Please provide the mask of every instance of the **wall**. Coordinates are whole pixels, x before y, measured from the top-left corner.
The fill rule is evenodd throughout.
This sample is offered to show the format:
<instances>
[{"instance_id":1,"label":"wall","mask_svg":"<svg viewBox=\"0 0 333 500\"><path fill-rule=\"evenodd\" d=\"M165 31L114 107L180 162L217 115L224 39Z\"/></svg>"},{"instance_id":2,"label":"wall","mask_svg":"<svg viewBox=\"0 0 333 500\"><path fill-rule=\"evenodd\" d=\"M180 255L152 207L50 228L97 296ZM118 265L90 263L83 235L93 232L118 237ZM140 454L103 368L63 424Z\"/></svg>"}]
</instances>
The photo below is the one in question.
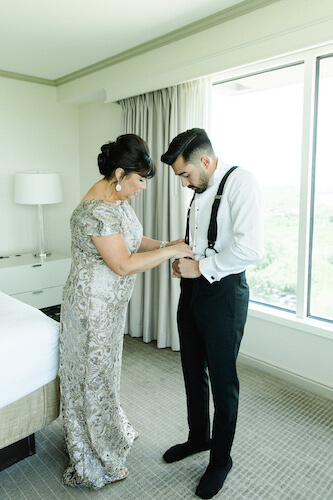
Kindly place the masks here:
<instances>
[{"instance_id":1,"label":"wall","mask_svg":"<svg viewBox=\"0 0 333 500\"><path fill-rule=\"evenodd\" d=\"M308 320L299 321L292 315L272 310L269 315L267 308L259 308L251 304L239 357L240 361L268 372L309 390L329 398L333 399L333 371L332 367L333 351L333 332L332 327L325 323Z\"/></svg>"},{"instance_id":2,"label":"wall","mask_svg":"<svg viewBox=\"0 0 333 500\"><path fill-rule=\"evenodd\" d=\"M103 99L98 101L80 105L79 108L79 145L80 179L80 198L82 198L94 183L101 179L97 164L97 157L100 151L100 147L107 142L115 140L121 133L121 106L117 104L105 104Z\"/></svg>"},{"instance_id":3,"label":"wall","mask_svg":"<svg viewBox=\"0 0 333 500\"><path fill-rule=\"evenodd\" d=\"M121 107L116 104L105 104L105 94L97 94L98 100L77 106L70 104L58 103L56 99L56 88L4 78L0 78L0 202L1 221L0 256L16 253L29 253L38 249L38 226L35 206L16 204L13 200L15 171L40 170L56 171L60 173L64 198L62 203L43 206L44 217L45 241L47 249L70 255L70 234L69 221L72 211L91 185L101 178L97 166L97 157L101 145L121 134Z\"/></svg>"},{"instance_id":4,"label":"wall","mask_svg":"<svg viewBox=\"0 0 333 500\"><path fill-rule=\"evenodd\" d=\"M332 40L333 26L333 2L329 0L279 0L272 4L182 39L178 40L135 57L127 59L109 67L72 81L58 87L58 101L77 102L104 88L107 93L107 101L113 101L176 84L185 81L246 64L326 42Z\"/></svg>"},{"instance_id":5,"label":"wall","mask_svg":"<svg viewBox=\"0 0 333 500\"><path fill-rule=\"evenodd\" d=\"M36 206L16 204L13 200L15 171L44 170L60 172L64 199L62 203L44 206L45 241L47 249L68 254L70 250L69 227L69 216L79 197L78 134L77 107L56 103L56 88L3 78L0 78L0 170L1 174L0 191L1 234L0 245L0 255L19 253L32 252L38 249Z\"/></svg>"}]
</instances>

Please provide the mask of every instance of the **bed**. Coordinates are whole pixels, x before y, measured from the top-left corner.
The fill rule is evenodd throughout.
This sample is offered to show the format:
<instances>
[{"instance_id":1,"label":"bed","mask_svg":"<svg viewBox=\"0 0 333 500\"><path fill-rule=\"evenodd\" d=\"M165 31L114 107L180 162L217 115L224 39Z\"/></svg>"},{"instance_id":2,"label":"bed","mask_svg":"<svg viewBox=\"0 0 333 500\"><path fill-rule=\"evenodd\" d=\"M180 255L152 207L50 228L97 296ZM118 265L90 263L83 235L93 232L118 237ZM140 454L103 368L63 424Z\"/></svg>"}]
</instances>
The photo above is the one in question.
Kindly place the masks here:
<instances>
[{"instance_id":1,"label":"bed","mask_svg":"<svg viewBox=\"0 0 333 500\"><path fill-rule=\"evenodd\" d=\"M37 309L5 294L0 291L0 471L35 452L34 433L47 425L59 416L59 382L58 378L59 358L59 323L47 316Z\"/></svg>"}]
</instances>

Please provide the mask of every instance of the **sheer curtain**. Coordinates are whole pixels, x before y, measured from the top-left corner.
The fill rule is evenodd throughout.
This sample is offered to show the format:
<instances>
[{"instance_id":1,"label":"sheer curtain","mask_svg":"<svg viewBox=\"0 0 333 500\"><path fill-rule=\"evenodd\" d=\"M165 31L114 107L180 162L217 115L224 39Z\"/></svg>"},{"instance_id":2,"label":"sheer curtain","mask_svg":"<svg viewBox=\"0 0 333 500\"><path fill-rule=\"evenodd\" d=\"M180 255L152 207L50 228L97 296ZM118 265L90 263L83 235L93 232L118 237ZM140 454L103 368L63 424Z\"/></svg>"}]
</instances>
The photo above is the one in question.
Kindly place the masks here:
<instances>
[{"instance_id":1,"label":"sheer curtain","mask_svg":"<svg viewBox=\"0 0 333 500\"><path fill-rule=\"evenodd\" d=\"M207 122L208 99L210 86L208 79L200 79L120 101L123 113L123 133L136 133L148 143L152 157L158 168L157 176L147 182L147 190L130 202L143 226L144 235L151 238L170 241L184 236L186 213L189 193L181 187L180 181L174 174L170 166L160 163L160 156L167 148L172 139L179 133L193 127L205 127ZM142 337L145 343L156 339L158 348L170 347L174 350L179 350L179 343L176 316L179 293L179 280L171 277L171 266L170 261L150 271L137 275L134 291L129 304L126 332L135 337Z\"/></svg>"}]
</instances>

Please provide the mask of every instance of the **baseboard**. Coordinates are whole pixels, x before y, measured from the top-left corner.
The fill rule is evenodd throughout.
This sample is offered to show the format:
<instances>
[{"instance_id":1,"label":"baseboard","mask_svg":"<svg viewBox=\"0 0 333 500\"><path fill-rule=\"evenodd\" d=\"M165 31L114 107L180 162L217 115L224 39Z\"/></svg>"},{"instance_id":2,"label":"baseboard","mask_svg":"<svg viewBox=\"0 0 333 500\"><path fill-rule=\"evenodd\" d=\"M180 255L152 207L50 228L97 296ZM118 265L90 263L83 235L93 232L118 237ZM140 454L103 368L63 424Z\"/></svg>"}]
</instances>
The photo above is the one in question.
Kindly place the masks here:
<instances>
[{"instance_id":1,"label":"baseboard","mask_svg":"<svg viewBox=\"0 0 333 500\"><path fill-rule=\"evenodd\" d=\"M261 359L242 353L238 355L239 362L266 372L287 381L316 394L333 400L333 387L324 384L320 382L303 376L297 373L267 362Z\"/></svg>"}]
</instances>

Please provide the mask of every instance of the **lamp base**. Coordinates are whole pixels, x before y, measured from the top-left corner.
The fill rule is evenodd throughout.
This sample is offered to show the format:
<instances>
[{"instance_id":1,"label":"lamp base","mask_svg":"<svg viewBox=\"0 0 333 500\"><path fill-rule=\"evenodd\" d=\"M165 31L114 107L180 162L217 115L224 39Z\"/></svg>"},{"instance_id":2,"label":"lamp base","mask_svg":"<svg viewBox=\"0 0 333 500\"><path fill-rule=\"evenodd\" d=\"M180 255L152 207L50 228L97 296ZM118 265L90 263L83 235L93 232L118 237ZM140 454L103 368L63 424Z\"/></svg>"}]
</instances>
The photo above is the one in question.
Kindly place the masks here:
<instances>
[{"instance_id":1,"label":"lamp base","mask_svg":"<svg viewBox=\"0 0 333 500\"><path fill-rule=\"evenodd\" d=\"M37 258L45 258L51 255L51 252L43 252L41 253L34 253L33 256Z\"/></svg>"}]
</instances>

